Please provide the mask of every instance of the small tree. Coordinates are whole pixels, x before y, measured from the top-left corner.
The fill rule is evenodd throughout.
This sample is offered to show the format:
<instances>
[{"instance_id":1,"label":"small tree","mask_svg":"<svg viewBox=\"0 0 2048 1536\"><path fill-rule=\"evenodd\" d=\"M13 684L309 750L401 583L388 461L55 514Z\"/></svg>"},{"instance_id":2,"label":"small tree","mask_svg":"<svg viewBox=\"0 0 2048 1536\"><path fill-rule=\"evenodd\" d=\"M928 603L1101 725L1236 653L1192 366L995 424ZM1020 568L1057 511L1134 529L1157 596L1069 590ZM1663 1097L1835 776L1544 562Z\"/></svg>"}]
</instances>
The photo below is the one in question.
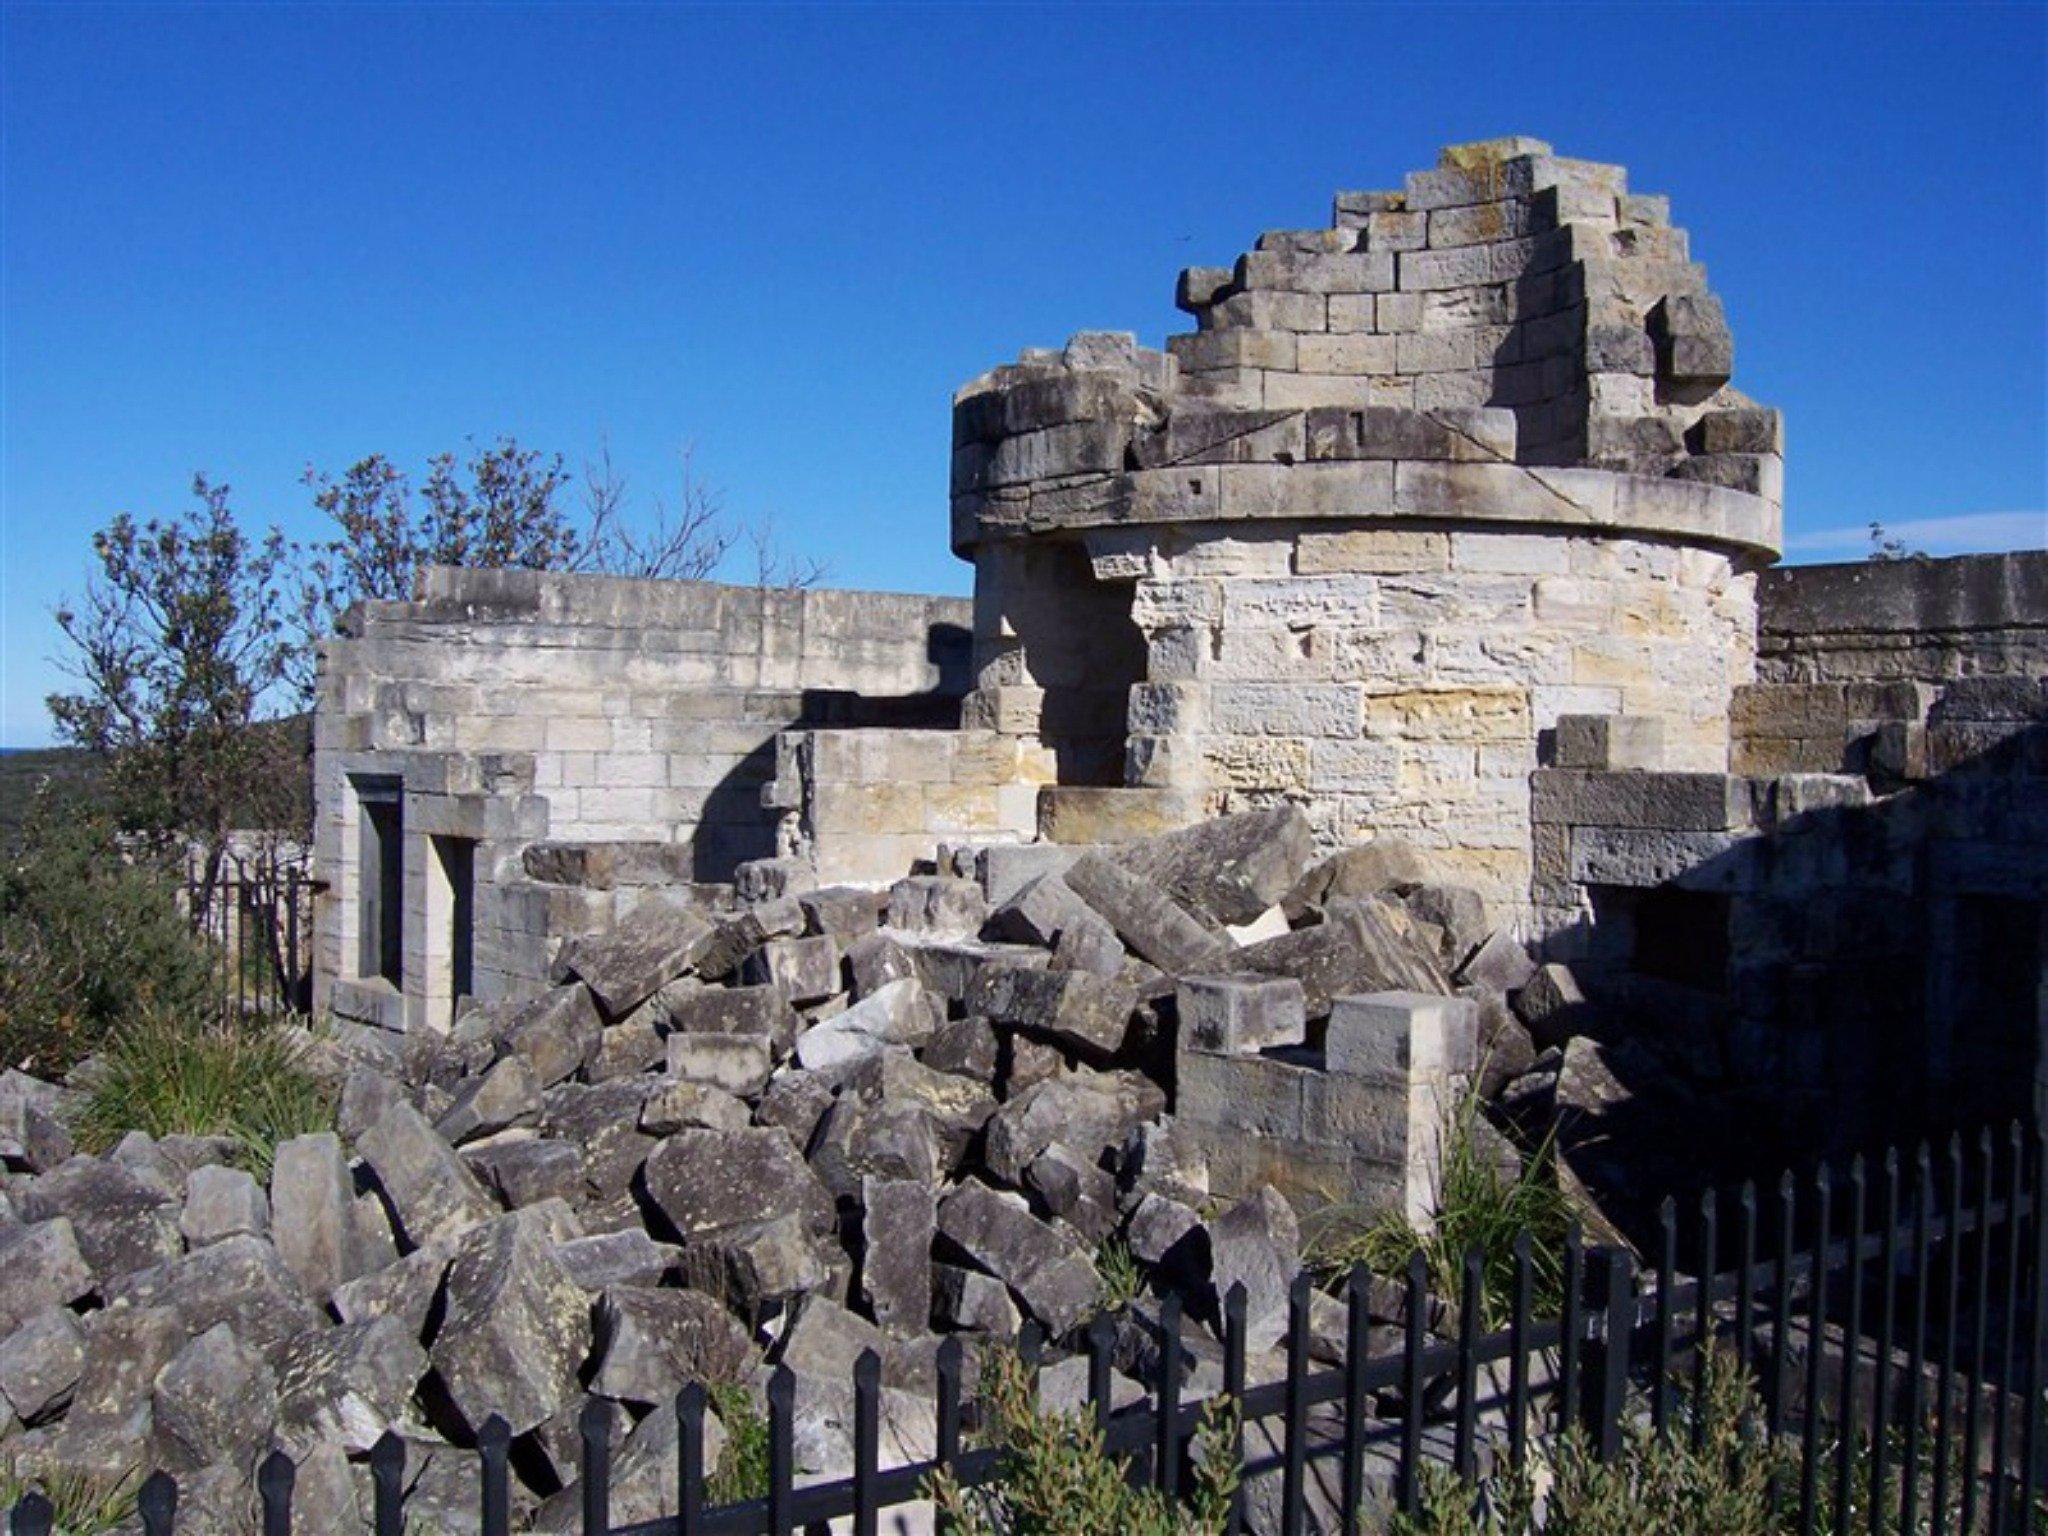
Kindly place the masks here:
<instances>
[{"instance_id":1,"label":"small tree","mask_svg":"<svg viewBox=\"0 0 2048 1536\"><path fill-rule=\"evenodd\" d=\"M197 851L202 903L210 899L235 826L295 827L304 812L296 740L290 731L259 727L279 699L292 662L293 640L283 601L287 546L274 530L257 539L242 528L231 509L229 488L199 476L192 482L196 505L179 515L140 524L124 513L93 538L95 569L82 602L60 604L55 618L71 652L61 663L82 687L47 700L59 738L102 759L109 802L121 828L163 854Z\"/></svg>"}]
</instances>

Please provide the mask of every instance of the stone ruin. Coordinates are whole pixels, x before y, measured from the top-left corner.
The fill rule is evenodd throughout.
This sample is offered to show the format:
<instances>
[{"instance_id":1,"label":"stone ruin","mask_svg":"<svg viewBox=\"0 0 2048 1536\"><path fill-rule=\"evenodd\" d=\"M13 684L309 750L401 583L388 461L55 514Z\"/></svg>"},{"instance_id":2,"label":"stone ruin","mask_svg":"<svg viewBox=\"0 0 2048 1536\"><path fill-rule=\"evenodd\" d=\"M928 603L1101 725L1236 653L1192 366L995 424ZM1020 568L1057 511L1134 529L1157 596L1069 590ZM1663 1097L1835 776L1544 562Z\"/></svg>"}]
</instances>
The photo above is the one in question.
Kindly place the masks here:
<instances>
[{"instance_id":1,"label":"stone ruin","mask_svg":"<svg viewBox=\"0 0 2048 1536\"><path fill-rule=\"evenodd\" d=\"M281 1439L324 1529L351 1529L374 1432L404 1426L418 1514L462 1509L483 1414L513 1420L522 1519L572 1529L577 1413L590 1395L627 1409L614 1519L673 1511L673 1391L692 1376L758 1385L764 1357L796 1371L806 1475L846 1470L853 1356L883 1355L885 1462L926 1453L938 1336L1004 1337L1029 1317L1054 1337L1047 1393L1078 1400L1085 1364L1057 1347L1097 1305L1099 1245L1125 1244L1148 1291L1118 1324L1117 1370L1149 1381L1147 1309L1169 1289L1188 1302L1191 1392L1216 1390L1216 1300L1236 1280L1250 1291L1255 1379L1271 1379L1287 1278L1331 1221L1433 1218L1445 1126L1477 1095L1480 1154L1517 1167L1510 1130L1556 1139L1560 1180L1601 1232L1626 1237L1651 1199L1793 1156L2023 1111L2048 1101L2048 554L1779 570L1780 418L1734 389L1731 332L1662 199L1628 192L1622 173L1517 138L1454 148L1397 192L1338 194L1330 228L1266 233L1234 266L1185 272L1178 294L1199 327L1155 352L1094 332L971 381L954 401L952 547L976 567L972 604L948 598L435 570L414 602L363 604L324 650L316 725L317 992L342 1125L284 1148L265 1189L216 1144L132 1137L107 1159L71 1157L58 1087L0 1078L0 1439L26 1465L194 1468L192 1508L244 1508L254 1453ZM1342 1307L1318 1306L1316 1348L1341 1351Z\"/></svg>"}]
</instances>

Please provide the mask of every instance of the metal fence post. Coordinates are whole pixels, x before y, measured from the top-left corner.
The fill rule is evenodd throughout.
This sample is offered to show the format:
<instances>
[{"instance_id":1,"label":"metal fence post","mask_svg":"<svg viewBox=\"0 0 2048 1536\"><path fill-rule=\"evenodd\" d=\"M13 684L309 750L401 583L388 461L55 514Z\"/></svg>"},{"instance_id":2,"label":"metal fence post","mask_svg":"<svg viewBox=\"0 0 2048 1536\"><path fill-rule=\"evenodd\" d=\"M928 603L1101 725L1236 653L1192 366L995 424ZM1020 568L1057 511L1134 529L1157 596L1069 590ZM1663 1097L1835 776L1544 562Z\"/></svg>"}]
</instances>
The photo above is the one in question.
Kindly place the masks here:
<instances>
[{"instance_id":1,"label":"metal fence post","mask_svg":"<svg viewBox=\"0 0 2048 1536\"><path fill-rule=\"evenodd\" d=\"M1629 1375L1636 1302L1633 1259L1625 1249L1613 1248L1601 1250L1601 1292L1599 1300L1605 1314L1592 1375L1591 1432L1595 1454L1603 1463L1615 1460L1620 1454Z\"/></svg>"},{"instance_id":2,"label":"metal fence post","mask_svg":"<svg viewBox=\"0 0 2048 1536\"><path fill-rule=\"evenodd\" d=\"M610 1449L611 1406L604 1398L590 1397L579 1415L582 1465L581 1480L582 1536L610 1536Z\"/></svg>"}]
</instances>

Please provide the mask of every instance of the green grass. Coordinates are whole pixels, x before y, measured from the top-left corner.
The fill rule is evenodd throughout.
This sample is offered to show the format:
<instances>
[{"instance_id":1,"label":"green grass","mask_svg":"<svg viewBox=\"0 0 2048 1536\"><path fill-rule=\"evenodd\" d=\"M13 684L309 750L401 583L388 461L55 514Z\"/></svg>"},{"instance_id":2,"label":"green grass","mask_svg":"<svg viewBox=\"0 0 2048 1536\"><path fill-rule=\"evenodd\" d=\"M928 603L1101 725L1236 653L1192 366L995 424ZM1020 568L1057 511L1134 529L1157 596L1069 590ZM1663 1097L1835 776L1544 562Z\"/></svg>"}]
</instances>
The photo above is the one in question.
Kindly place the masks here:
<instances>
[{"instance_id":1,"label":"green grass","mask_svg":"<svg viewBox=\"0 0 2048 1536\"><path fill-rule=\"evenodd\" d=\"M1097 1248L1094 1259L1098 1290L1098 1305L1104 1311L1118 1311L1137 1297L1142 1285L1142 1277L1137 1262L1128 1245L1122 1238L1112 1237L1103 1241Z\"/></svg>"},{"instance_id":2,"label":"green grass","mask_svg":"<svg viewBox=\"0 0 2048 1536\"><path fill-rule=\"evenodd\" d=\"M55 1513L52 1536L107 1536L123 1528L133 1518L139 1484L133 1475L113 1482L62 1472L45 1477L25 1477L10 1462L0 1461L0 1516L11 1512L18 1501L35 1489L51 1502Z\"/></svg>"},{"instance_id":3,"label":"green grass","mask_svg":"<svg viewBox=\"0 0 2048 1536\"><path fill-rule=\"evenodd\" d=\"M709 1388L709 1404L726 1431L727 1439L717 1464L706 1480L706 1501L715 1507L766 1497L769 1490L769 1426L766 1418L744 1385L726 1382Z\"/></svg>"},{"instance_id":4,"label":"green grass","mask_svg":"<svg viewBox=\"0 0 2048 1536\"><path fill-rule=\"evenodd\" d=\"M1427 1231L1418 1230L1398 1212L1369 1217L1350 1207L1336 1206L1317 1214L1307 1241L1307 1264L1328 1282L1339 1282L1356 1264L1393 1278L1404 1278L1411 1254L1423 1253L1433 1294L1450 1300L1461 1296L1464 1256L1476 1248L1483 1260L1482 1325L1490 1329L1505 1325L1513 1303L1516 1237L1526 1231L1530 1238L1533 1302L1539 1316L1562 1305L1565 1239L1572 1213L1557 1181L1553 1147L1548 1140L1526 1158L1519 1176L1509 1177L1489 1158L1478 1129L1479 1102L1469 1097L1450 1115L1444 1129L1443 1169L1435 1224Z\"/></svg>"},{"instance_id":5,"label":"green grass","mask_svg":"<svg viewBox=\"0 0 2048 1536\"><path fill-rule=\"evenodd\" d=\"M195 1023L182 1016L152 1011L116 1029L93 1064L79 1074L85 1094L71 1126L83 1150L107 1151L132 1129L160 1138L175 1134L228 1136L238 1144L240 1165L267 1181L276 1145L295 1136L334 1128L335 1102L330 1086L308 1070L306 1031L294 1023L254 1018L239 1023Z\"/></svg>"}]
</instances>

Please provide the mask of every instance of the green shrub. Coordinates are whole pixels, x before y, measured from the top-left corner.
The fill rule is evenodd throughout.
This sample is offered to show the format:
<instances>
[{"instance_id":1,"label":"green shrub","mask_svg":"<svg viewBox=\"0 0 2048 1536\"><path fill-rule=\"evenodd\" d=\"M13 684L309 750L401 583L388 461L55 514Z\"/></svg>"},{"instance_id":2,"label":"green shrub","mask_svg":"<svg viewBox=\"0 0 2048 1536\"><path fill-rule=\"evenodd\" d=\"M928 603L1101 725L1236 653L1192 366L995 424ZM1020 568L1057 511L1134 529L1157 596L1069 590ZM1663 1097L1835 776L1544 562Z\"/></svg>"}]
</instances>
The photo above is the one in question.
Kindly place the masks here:
<instances>
[{"instance_id":1,"label":"green shrub","mask_svg":"<svg viewBox=\"0 0 2048 1536\"><path fill-rule=\"evenodd\" d=\"M1142 1288L1142 1278L1137 1261L1126 1241L1120 1237L1112 1237L1102 1241L1094 1254L1094 1264L1097 1280L1097 1304L1103 1311L1117 1311L1135 1299Z\"/></svg>"},{"instance_id":2,"label":"green shrub","mask_svg":"<svg viewBox=\"0 0 2048 1536\"><path fill-rule=\"evenodd\" d=\"M1333 1207L1321 1213L1308 1241L1308 1264L1327 1280L1338 1281L1358 1263L1386 1276L1405 1277L1410 1256L1418 1250L1425 1256L1432 1293L1451 1300L1460 1296L1465 1253L1477 1248L1483 1258L1482 1323L1487 1329L1505 1326L1513 1303L1516 1237L1525 1231L1530 1235L1533 1301L1537 1315L1553 1315L1562 1306L1565 1240L1570 1224L1570 1207L1558 1184L1554 1148L1548 1139L1525 1159L1519 1175L1510 1176L1492 1159L1481 1128L1479 1100L1471 1096L1449 1115L1444 1131L1443 1164L1436 1220L1430 1231L1418 1231L1397 1211L1363 1222L1348 1208Z\"/></svg>"},{"instance_id":3,"label":"green shrub","mask_svg":"<svg viewBox=\"0 0 2048 1536\"><path fill-rule=\"evenodd\" d=\"M225 1135L237 1141L243 1166L266 1179L276 1145L294 1136L333 1128L335 1105L331 1086L309 1068L307 1033L301 1025L255 1017L235 1022L192 1023L190 1018L152 1009L116 1028L97 1057L78 1075L85 1097L74 1114L72 1130L84 1151L107 1151L132 1129L160 1138L170 1134Z\"/></svg>"},{"instance_id":4,"label":"green shrub","mask_svg":"<svg viewBox=\"0 0 2048 1536\"><path fill-rule=\"evenodd\" d=\"M87 813L42 799L32 810L22 843L0 868L0 1064L58 1078L99 1047L112 1029L148 1010L197 1011L208 994L209 958L179 910L174 883L161 870L126 858L109 824Z\"/></svg>"},{"instance_id":5,"label":"green shrub","mask_svg":"<svg viewBox=\"0 0 2048 1536\"><path fill-rule=\"evenodd\" d=\"M1196 1478L1186 1500L1178 1505L1150 1487L1132 1488L1125 1465L1108 1453L1092 1415L1050 1411L1037 1404L1030 1372L1013 1349L995 1349L984 1357L980 1375L988 1442L1001 1447L999 1475L992 1483L967 1491L947 1471L927 1479L925 1491L961 1536L1191 1536L1221 1532L1239 1473L1232 1452L1236 1423L1235 1407L1218 1398L1206 1403L1196 1441Z\"/></svg>"}]
</instances>

